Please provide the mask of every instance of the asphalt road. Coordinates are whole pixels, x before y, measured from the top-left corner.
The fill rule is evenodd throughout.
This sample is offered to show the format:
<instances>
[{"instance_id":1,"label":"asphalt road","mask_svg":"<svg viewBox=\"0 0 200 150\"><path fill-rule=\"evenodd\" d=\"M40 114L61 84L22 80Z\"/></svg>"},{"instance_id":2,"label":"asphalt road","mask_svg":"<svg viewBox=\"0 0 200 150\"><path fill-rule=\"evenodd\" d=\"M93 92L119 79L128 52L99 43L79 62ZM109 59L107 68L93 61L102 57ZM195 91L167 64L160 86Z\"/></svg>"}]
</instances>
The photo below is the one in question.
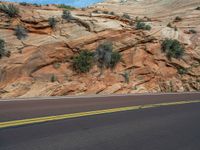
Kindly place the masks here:
<instances>
[{"instance_id":1,"label":"asphalt road","mask_svg":"<svg viewBox=\"0 0 200 150\"><path fill-rule=\"evenodd\" d=\"M200 103L190 103L192 104L177 105L127 111L114 113L76 118L29 125L0 129L0 150L200 150ZM58 100L46 100L42 101L38 100L22 101L0 101L0 116L1 122L5 120L11 120L50 115L94 110L121 107L133 105L167 102L173 102L186 100L188 101L200 99L200 93L194 93L190 94L183 94L149 95L126 96L93 98L77 98ZM5 115L7 111L9 115ZM7 106L8 111L5 110ZM9 118L2 118L5 117L6 116Z\"/></svg>"},{"instance_id":2,"label":"asphalt road","mask_svg":"<svg viewBox=\"0 0 200 150\"><path fill-rule=\"evenodd\" d=\"M196 100L200 100L200 92L196 92L194 93L184 93L162 94L148 94L128 95L106 96L92 97L94 96L88 97L75 97L67 98L69 97L63 98L53 98L39 99L41 98L33 99L26 99L18 100L20 99L12 100L0 100L0 122L14 120L30 118L48 116L64 114L69 113L81 112L97 110L114 108L130 106L150 104L154 104L167 102L171 102Z\"/></svg>"}]
</instances>

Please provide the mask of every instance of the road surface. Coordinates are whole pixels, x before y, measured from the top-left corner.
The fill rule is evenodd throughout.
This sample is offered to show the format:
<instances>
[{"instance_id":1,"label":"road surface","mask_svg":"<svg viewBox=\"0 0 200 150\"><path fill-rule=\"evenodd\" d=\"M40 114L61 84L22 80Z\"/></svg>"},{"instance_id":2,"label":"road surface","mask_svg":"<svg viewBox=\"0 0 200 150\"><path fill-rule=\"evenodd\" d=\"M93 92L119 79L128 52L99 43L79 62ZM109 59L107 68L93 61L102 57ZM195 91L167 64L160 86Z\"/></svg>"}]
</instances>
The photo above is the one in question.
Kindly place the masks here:
<instances>
[{"instance_id":1,"label":"road surface","mask_svg":"<svg viewBox=\"0 0 200 150\"><path fill-rule=\"evenodd\" d=\"M150 104L156 105L162 103L168 104L171 103L174 105L168 105L157 107L152 107L140 109L95 115L66 119L62 119L55 121L44 122L19 126L14 126L6 128L0 128L0 150L200 150L200 101L192 102L196 100L200 100L200 93L185 93L183 94L143 95L115 96L107 97L71 98L36 100L30 100L0 101L0 122L7 122L15 120L20 120L40 117L51 116L81 112L112 109L119 108L142 105L146 106ZM182 103L183 101L189 103Z\"/></svg>"}]
</instances>

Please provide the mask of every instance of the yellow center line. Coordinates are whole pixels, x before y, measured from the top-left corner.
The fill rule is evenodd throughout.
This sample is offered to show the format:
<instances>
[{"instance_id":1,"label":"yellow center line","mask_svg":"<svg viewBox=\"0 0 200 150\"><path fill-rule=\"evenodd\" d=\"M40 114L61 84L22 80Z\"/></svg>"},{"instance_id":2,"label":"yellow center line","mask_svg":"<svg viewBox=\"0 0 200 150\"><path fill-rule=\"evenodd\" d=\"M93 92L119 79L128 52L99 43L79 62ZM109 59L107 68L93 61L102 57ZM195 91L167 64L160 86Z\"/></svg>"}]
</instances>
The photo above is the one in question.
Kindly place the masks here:
<instances>
[{"instance_id":1,"label":"yellow center line","mask_svg":"<svg viewBox=\"0 0 200 150\"><path fill-rule=\"evenodd\" d=\"M96 115L112 113L126 111L134 110L151 108L167 106L179 105L195 103L200 103L200 100L196 100L192 101L182 101L165 103L153 104L140 105L136 106L122 107L109 109L99 110L94 111L82 112L67 114L51 116L42 117L27 119L10 121L4 122L0 122L0 128L12 127L24 125L39 123L47 122L51 121L55 121L60 120L74 118L82 117Z\"/></svg>"}]
</instances>

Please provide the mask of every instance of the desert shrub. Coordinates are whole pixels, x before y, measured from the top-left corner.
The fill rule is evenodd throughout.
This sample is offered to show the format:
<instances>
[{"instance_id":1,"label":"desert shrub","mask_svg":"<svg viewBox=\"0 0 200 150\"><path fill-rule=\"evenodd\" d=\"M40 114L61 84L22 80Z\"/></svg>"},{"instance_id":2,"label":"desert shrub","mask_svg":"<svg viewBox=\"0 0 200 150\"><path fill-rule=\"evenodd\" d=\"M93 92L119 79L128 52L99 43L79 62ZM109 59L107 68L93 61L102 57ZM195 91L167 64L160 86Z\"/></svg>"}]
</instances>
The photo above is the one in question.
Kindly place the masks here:
<instances>
[{"instance_id":1,"label":"desert shrub","mask_svg":"<svg viewBox=\"0 0 200 150\"><path fill-rule=\"evenodd\" d=\"M27 31L23 26L19 25L15 28L15 34L19 40L26 38L28 35L27 36Z\"/></svg>"},{"instance_id":2,"label":"desert shrub","mask_svg":"<svg viewBox=\"0 0 200 150\"><path fill-rule=\"evenodd\" d=\"M131 17L126 13L125 13L121 16L126 19L131 19Z\"/></svg>"},{"instance_id":3,"label":"desert shrub","mask_svg":"<svg viewBox=\"0 0 200 150\"><path fill-rule=\"evenodd\" d=\"M133 90L137 90L138 88L136 85L132 87Z\"/></svg>"},{"instance_id":4,"label":"desert shrub","mask_svg":"<svg viewBox=\"0 0 200 150\"><path fill-rule=\"evenodd\" d=\"M107 11L103 11L103 14L109 14L109 12Z\"/></svg>"},{"instance_id":5,"label":"desert shrub","mask_svg":"<svg viewBox=\"0 0 200 150\"><path fill-rule=\"evenodd\" d=\"M185 50L184 49L184 48L178 40L170 39L165 39L162 44L162 48L163 52L164 52L166 53L168 58L172 58L171 57L175 58L179 58L183 56Z\"/></svg>"},{"instance_id":6,"label":"desert shrub","mask_svg":"<svg viewBox=\"0 0 200 150\"><path fill-rule=\"evenodd\" d=\"M41 7L42 5L41 4L33 3L22 2L18 3L23 6L32 6L30 5L37 7ZM47 5L46 4L46 6L47 6Z\"/></svg>"},{"instance_id":7,"label":"desert shrub","mask_svg":"<svg viewBox=\"0 0 200 150\"><path fill-rule=\"evenodd\" d=\"M110 68L114 68L117 64L118 63L120 62L121 58L121 54L119 52L115 51L113 52L112 52L110 64Z\"/></svg>"},{"instance_id":8,"label":"desert shrub","mask_svg":"<svg viewBox=\"0 0 200 150\"><path fill-rule=\"evenodd\" d=\"M51 28L55 28L57 23L57 21L54 17L50 17L48 20L48 22Z\"/></svg>"},{"instance_id":9,"label":"desert shrub","mask_svg":"<svg viewBox=\"0 0 200 150\"><path fill-rule=\"evenodd\" d=\"M5 46L5 41L1 39L0 40L0 57L1 59L4 55L5 57L5 51L6 53Z\"/></svg>"},{"instance_id":10,"label":"desert shrub","mask_svg":"<svg viewBox=\"0 0 200 150\"><path fill-rule=\"evenodd\" d=\"M175 25L174 30L177 31L178 31L178 29Z\"/></svg>"},{"instance_id":11,"label":"desert shrub","mask_svg":"<svg viewBox=\"0 0 200 150\"><path fill-rule=\"evenodd\" d=\"M50 82L54 82L57 81L57 78L54 74L52 75L50 80L52 81Z\"/></svg>"},{"instance_id":12,"label":"desert shrub","mask_svg":"<svg viewBox=\"0 0 200 150\"><path fill-rule=\"evenodd\" d=\"M91 12L99 14L101 12L99 10L95 10Z\"/></svg>"},{"instance_id":13,"label":"desert shrub","mask_svg":"<svg viewBox=\"0 0 200 150\"><path fill-rule=\"evenodd\" d=\"M91 69L93 62L93 58L94 54L91 52L84 50L85 51L81 51L79 55L74 57L73 60L73 68L76 72L80 73L84 73L89 72L90 68Z\"/></svg>"},{"instance_id":14,"label":"desert shrub","mask_svg":"<svg viewBox=\"0 0 200 150\"><path fill-rule=\"evenodd\" d=\"M95 58L98 63L98 66L101 68L105 68L103 67L110 68L114 68L116 65L121 59L121 54L118 52L113 52L113 47L112 43L106 42L101 44L97 47L97 48L95 52Z\"/></svg>"},{"instance_id":15,"label":"desert shrub","mask_svg":"<svg viewBox=\"0 0 200 150\"><path fill-rule=\"evenodd\" d=\"M72 16L70 11L66 10L64 10L62 16L62 18L68 21L72 20L73 18L73 16Z\"/></svg>"},{"instance_id":16,"label":"desert shrub","mask_svg":"<svg viewBox=\"0 0 200 150\"><path fill-rule=\"evenodd\" d=\"M169 24L168 22L167 27L172 28L172 24L170 22Z\"/></svg>"},{"instance_id":17,"label":"desert shrub","mask_svg":"<svg viewBox=\"0 0 200 150\"><path fill-rule=\"evenodd\" d=\"M60 68L61 64L57 62L55 62L54 64L53 62L53 67L56 69Z\"/></svg>"},{"instance_id":18,"label":"desert shrub","mask_svg":"<svg viewBox=\"0 0 200 150\"><path fill-rule=\"evenodd\" d=\"M9 17L13 18L17 16L18 16L19 12L19 9L15 6L12 4L4 5L6 4L1 4L0 7L0 11L6 13Z\"/></svg>"},{"instance_id":19,"label":"desert shrub","mask_svg":"<svg viewBox=\"0 0 200 150\"><path fill-rule=\"evenodd\" d=\"M41 7L42 5L41 4L33 3L32 5L36 7Z\"/></svg>"},{"instance_id":20,"label":"desert shrub","mask_svg":"<svg viewBox=\"0 0 200 150\"><path fill-rule=\"evenodd\" d=\"M185 68L181 67L177 67L177 69L178 73L182 75L187 74L188 70Z\"/></svg>"},{"instance_id":21,"label":"desert shrub","mask_svg":"<svg viewBox=\"0 0 200 150\"><path fill-rule=\"evenodd\" d=\"M146 24L143 22L138 21L136 25L136 29L144 29Z\"/></svg>"},{"instance_id":22,"label":"desert shrub","mask_svg":"<svg viewBox=\"0 0 200 150\"><path fill-rule=\"evenodd\" d=\"M127 72L125 72L121 75L124 77L125 83L129 83L129 73Z\"/></svg>"},{"instance_id":23,"label":"desert shrub","mask_svg":"<svg viewBox=\"0 0 200 150\"><path fill-rule=\"evenodd\" d=\"M0 58L5 57L3 56L9 57L10 55L10 51L7 51L5 48L5 41L1 39L0 40Z\"/></svg>"},{"instance_id":24,"label":"desert shrub","mask_svg":"<svg viewBox=\"0 0 200 150\"><path fill-rule=\"evenodd\" d=\"M200 10L200 6L199 5L196 9L196 10Z\"/></svg>"},{"instance_id":25,"label":"desert shrub","mask_svg":"<svg viewBox=\"0 0 200 150\"><path fill-rule=\"evenodd\" d=\"M95 58L97 61L98 62L98 66L101 68L106 67L108 68L110 64L111 60L111 57L113 49L112 43L106 42L101 44L97 47L97 48L95 52Z\"/></svg>"},{"instance_id":26,"label":"desert shrub","mask_svg":"<svg viewBox=\"0 0 200 150\"><path fill-rule=\"evenodd\" d=\"M68 10L73 10L77 8L67 5L63 4L57 5L58 8L60 8Z\"/></svg>"},{"instance_id":27,"label":"desert shrub","mask_svg":"<svg viewBox=\"0 0 200 150\"><path fill-rule=\"evenodd\" d=\"M142 29L143 30L151 30L151 26L149 25L147 25L143 22L138 21L136 25L136 29L138 30Z\"/></svg>"},{"instance_id":28,"label":"desert shrub","mask_svg":"<svg viewBox=\"0 0 200 150\"><path fill-rule=\"evenodd\" d=\"M175 16L177 17L173 20L177 22L179 21L182 21L182 18L178 16Z\"/></svg>"},{"instance_id":29,"label":"desert shrub","mask_svg":"<svg viewBox=\"0 0 200 150\"><path fill-rule=\"evenodd\" d=\"M192 29L191 30L190 28L189 33L196 34L198 32L196 30Z\"/></svg>"},{"instance_id":30,"label":"desert shrub","mask_svg":"<svg viewBox=\"0 0 200 150\"><path fill-rule=\"evenodd\" d=\"M25 2L20 2L19 4L23 6L30 6L32 4Z\"/></svg>"},{"instance_id":31,"label":"desert shrub","mask_svg":"<svg viewBox=\"0 0 200 150\"><path fill-rule=\"evenodd\" d=\"M115 12L111 11L113 12L108 13L111 15L115 15Z\"/></svg>"},{"instance_id":32,"label":"desert shrub","mask_svg":"<svg viewBox=\"0 0 200 150\"><path fill-rule=\"evenodd\" d=\"M149 30L150 31L151 30L151 26L150 25L146 25L145 28L145 30Z\"/></svg>"}]
</instances>

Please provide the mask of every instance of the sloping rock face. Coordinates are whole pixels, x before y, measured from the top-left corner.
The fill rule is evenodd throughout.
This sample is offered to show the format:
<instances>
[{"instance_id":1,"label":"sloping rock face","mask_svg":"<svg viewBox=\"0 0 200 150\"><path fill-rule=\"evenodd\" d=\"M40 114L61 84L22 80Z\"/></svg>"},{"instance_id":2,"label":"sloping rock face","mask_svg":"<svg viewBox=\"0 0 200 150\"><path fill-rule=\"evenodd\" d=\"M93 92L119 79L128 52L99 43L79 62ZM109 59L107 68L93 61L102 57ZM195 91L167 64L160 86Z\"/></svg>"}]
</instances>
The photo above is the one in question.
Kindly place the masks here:
<instances>
[{"instance_id":1,"label":"sloping rock face","mask_svg":"<svg viewBox=\"0 0 200 150\"><path fill-rule=\"evenodd\" d=\"M195 91L200 91L200 27L194 23L194 27L197 32L196 34L189 34L187 31L192 27L178 27L188 23L188 20L190 15L186 14L181 22L174 23L180 30L175 31L167 26L166 18L162 19L156 16L156 12L152 12L153 18L147 22L152 25L153 29L149 31L136 30L134 27L135 19L128 19L120 17L124 9L119 9L114 15L98 13L91 13L98 8L102 12L109 8L114 11L118 7L124 8L125 5L128 11L133 18L134 12L129 12L129 9L138 5L142 6L142 2L137 2L137 5L127 1L122 7L118 1L112 1L89 8L80 10L78 9L71 11L75 20L69 23L61 18L62 10L54 6L44 6L40 7L15 5L21 10L19 17L11 19L7 17L5 13L0 13L0 38L6 41L6 48L11 52L11 56L0 59L0 98L28 97L45 96L81 95L88 94L120 94L135 93L158 92L172 92ZM72 57L77 54L82 50L87 49L93 52L98 45L105 41L112 41L115 50L120 52L122 56L122 61L112 70L104 69L102 74L99 68L95 66L87 73L80 74L75 72L72 67ZM161 41L167 37L179 39L185 46L186 50L184 56L180 59L173 59L169 60L161 50ZM28 31L28 37L21 40L17 39L14 30L18 24L25 26ZM56 27L52 29L47 21L51 17L55 17L57 21ZM195 10L191 14L195 17L200 17L200 13ZM129 83L125 82L124 73L128 73ZM138 9L138 12L142 11L139 17L144 17L144 11ZM187 70L182 74L180 68ZM181 6L180 13L184 9ZM176 11L175 16L180 12ZM188 8L191 9L191 4Z\"/></svg>"}]
</instances>

